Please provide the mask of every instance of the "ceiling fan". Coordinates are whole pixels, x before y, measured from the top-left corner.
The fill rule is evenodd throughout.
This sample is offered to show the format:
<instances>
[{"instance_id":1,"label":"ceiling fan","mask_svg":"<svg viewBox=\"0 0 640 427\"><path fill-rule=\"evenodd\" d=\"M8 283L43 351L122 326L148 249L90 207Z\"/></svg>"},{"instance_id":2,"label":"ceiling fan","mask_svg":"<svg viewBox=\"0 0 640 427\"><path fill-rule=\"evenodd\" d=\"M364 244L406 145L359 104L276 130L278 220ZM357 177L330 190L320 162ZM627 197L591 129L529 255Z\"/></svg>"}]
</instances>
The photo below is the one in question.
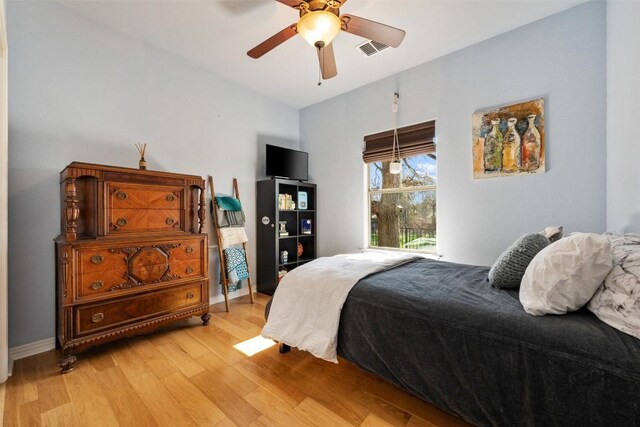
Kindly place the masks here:
<instances>
[{"instance_id":1,"label":"ceiling fan","mask_svg":"<svg viewBox=\"0 0 640 427\"><path fill-rule=\"evenodd\" d=\"M285 28L247 52L248 56L257 59L297 34L301 35L306 41L317 49L318 56L322 78L326 80L336 76L337 71L332 41L341 30L393 47L399 47L405 36L405 31L383 24L352 15L340 15L340 7L345 4L348 0L275 0L300 11L300 18L297 22Z\"/></svg>"}]
</instances>

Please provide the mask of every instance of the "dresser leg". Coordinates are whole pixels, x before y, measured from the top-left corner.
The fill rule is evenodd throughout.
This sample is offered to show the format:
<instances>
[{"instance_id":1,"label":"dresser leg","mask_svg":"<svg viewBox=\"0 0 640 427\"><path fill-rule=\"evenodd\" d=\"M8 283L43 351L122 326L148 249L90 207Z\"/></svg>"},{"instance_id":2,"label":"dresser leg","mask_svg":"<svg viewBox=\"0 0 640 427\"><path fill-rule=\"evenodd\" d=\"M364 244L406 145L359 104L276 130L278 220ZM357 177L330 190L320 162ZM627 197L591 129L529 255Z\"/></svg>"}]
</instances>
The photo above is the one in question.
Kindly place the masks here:
<instances>
[{"instance_id":1,"label":"dresser leg","mask_svg":"<svg viewBox=\"0 0 640 427\"><path fill-rule=\"evenodd\" d=\"M74 370L74 364L77 360L76 356L70 354L65 356L63 353L63 357L59 360L58 365L61 369L61 374L65 374Z\"/></svg>"},{"instance_id":2,"label":"dresser leg","mask_svg":"<svg viewBox=\"0 0 640 427\"><path fill-rule=\"evenodd\" d=\"M203 322L203 326L206 326L210 324L211 315L208 313L206 313L202 315L201 318Z\"/></svg>"}]
</instances>

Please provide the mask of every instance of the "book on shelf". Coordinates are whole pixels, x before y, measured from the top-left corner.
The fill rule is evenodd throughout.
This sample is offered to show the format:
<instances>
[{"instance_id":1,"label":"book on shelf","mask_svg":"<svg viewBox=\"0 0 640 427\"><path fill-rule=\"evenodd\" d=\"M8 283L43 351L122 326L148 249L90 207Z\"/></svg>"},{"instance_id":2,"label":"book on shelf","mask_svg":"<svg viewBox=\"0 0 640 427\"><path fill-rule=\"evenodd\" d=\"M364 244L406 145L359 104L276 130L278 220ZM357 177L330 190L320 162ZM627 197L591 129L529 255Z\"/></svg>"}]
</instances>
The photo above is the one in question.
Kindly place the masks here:
<instances>
[{"instance_id":1,"label":"book on shelf","mask_svg":"<svg viewBox=\"0 0 640 427\"><path fill-rule=\"evenodd\" d=\"M295 210L295 202L294 202L291 194L283 193L285 194L278 194L278 209L281 210Z\"/></svg>"}]
</instances>

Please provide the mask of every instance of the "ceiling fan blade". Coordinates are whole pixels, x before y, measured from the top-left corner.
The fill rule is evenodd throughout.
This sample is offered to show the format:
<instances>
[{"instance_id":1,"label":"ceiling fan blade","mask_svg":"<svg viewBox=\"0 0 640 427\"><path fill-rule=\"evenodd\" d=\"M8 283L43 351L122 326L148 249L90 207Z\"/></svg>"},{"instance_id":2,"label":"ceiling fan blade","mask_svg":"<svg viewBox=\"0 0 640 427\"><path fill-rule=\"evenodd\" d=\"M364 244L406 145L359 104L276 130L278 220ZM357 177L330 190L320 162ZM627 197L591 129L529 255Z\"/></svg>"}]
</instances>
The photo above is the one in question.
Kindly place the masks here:
<instances>
[{"instance_id":1,"label":"ceiling fan blade","mask_svg":"<svg viewBox=\"0 0 640 427\"><path fill-rule=\"evenodd\" d=\"M275 0L277 1L293 8L299 9L299 5L303 2L300 0Z\"/></svg>"},{"instance_id":2,"label":"ceiling fan blade","mask_svg":"<svg viewBox=\"0 0 640 427\"><path fill-rule=\"evenodd\" d=\"M332 44L330 43L324 47L317 49L320 66L322 77L325 80L335 77L337 74L337 70L334 52Z\"/></svg>"},{"instance_id":3,"label":"ceiling fan blade","mask_svg":"<svg viewBox=\"0 0 640 427\"><path fill-rule=\"evenodd\" d=\"M294 24L288 27L287 27L266 40L247 52L247 55L255 59L259 58L265 54L286 41L292 37L297 34L296 28L296 24Z\"/></svg>"},{"instance_id":4,"label":"ceiling fan blade","mask_svg":"<svg viewBox=\"0 0 640 427\"><path fill-rule=\"evenodd\" d=\"M405 37L405 31L400 29L356 16L346 14L341 16L341 19L344 25L343 30L350 33L375 41L382 43L394 48L399 46Z\"/></svg>"}]
</instances>

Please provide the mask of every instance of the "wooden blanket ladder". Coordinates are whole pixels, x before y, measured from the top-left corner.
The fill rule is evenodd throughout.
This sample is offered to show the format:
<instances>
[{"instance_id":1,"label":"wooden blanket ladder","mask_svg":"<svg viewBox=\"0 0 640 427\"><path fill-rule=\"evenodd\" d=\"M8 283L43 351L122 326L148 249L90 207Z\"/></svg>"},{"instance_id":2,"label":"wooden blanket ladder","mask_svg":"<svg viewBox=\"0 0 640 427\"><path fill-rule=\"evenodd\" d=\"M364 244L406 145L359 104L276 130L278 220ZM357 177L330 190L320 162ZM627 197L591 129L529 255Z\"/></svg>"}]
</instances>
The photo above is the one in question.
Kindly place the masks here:
<instances>
[{"instance_id":1,"label":"wooden blanket ladder","mask_svg":"<svg viewBox=\"0 0 640 427\"><path fill-rule=\"evenodd\" d=\"M217 204L215 197L215 191L213 178L209 175L208 181L211 194L213 209L212 217L214 222L218 245L217 244L220 263L220 270L223 294L224 294L226 311L229 312L228 283L228 279L225 264L224 252L222 246L222 239L219 230L219 222ZM241 244L244 250L246 264L249 275L247 280L251 304L254 304L254 297L252 289L251 274L249 268L249 264L247 248L247 244L246 242ZM237 179L233 177L233 185L234 197L240 200Z\"/></svg>"}]
</instances>

